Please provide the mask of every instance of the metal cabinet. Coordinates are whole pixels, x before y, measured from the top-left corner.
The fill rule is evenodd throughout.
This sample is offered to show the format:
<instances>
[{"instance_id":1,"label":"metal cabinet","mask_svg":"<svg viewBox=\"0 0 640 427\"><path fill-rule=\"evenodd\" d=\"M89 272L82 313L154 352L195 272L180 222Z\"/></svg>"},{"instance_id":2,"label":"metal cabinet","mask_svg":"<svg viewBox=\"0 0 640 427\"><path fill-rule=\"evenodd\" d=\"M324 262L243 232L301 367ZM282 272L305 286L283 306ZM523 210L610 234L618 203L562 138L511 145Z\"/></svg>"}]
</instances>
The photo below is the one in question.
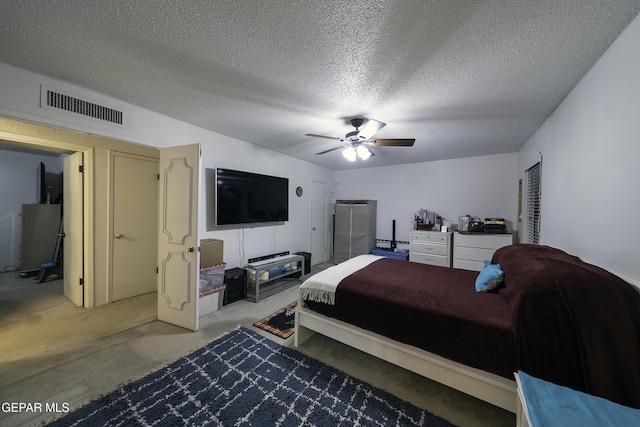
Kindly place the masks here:
<instances>
[{"instance_id":1,"label":"metal cabinet","mask_svg":"<svg viewBox=\"0 0 640 427\"><path fill-rule=\"evenodd\" d=\"M338 200L335 205L334 230L334 246L333 261L339 263L359 255L368 254L375 248L376 239L377 205L377 201L373 200Z\"/></svg>"},{"instance_id":2,"label":"metal cabinet","mask_svg":"<svg viewBox=\"0 0 640 427\"><path fill-rule=\"evenodd\" d=\"M41 263L51 262L54 260L54 256L61 220L61 205L57 204L24 204L22 207L22 235L21 258L21 272L25 273L40 270Z\"/></svg>"}]
</instances>

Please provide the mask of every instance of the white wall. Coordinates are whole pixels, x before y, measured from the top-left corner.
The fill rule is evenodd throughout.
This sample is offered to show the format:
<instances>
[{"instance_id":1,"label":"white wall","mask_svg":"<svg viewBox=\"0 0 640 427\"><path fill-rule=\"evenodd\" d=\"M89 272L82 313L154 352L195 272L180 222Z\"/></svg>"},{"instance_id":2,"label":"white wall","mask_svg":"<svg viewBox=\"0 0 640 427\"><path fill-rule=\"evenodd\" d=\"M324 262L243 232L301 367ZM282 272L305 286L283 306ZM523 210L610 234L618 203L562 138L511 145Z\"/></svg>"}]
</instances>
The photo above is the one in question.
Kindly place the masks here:
<instances>
[{"instance_id":1,"label":"white wall","mask_svg":"<svg viewBox=\"0 0 640 427\"><path fill-rule=\"evenodd\" d=\"M516 153L407 164L403 165L349 170L336 172L336 199L370 199L378 201L377 220L377 239L391 240L392 234L392 220L396 219L396 240L408 241L414 214L421 208L432 210L457 224L459 216L467 214L478 216L483 220L487 217L503 217L508 221L510 230L514 228L517 217L517 156Z\"/></svg>"},{"instance_id":2,"label":"white wall","mask_svg":"<svg viewBox=\"0 0 640 427\"><path fill-rule=\"evenodd\" d=\"M207 211L207 200L214 190L211 185L215 185L213 178L205 173L203 186L201 190L201 201L199 221L200 237L220 239L224 241L224 251L227 268L244 266L249 258L287 251L294 253L299 251L310 252L310 200L311 180L325 182L330 190L334 185L334 176L333 171L238 140L219 135L203 144L202 164L205 169L213 169L220 167L289 178L289 220L283 225L255 226L246 226L242 228L217 230L211 231L211 218L206 217L212 213ZM302 197L296 196L295 191L298 186L304 188ZM316 264L325 260L311 258L312 264Z\"/></svg>"},{"instance_id":3,"label":"white wall","mask_svg":"<svg viewBox=\"0 0 640 427\"><path fill-rule=\"evenodd\" d=\"M46 171L54 173L61 173L63 166L62 158L30 153L24 153L4 150L0 150L0 271L7 271L14 270L20 266L21 228L21 216L22 204L31 204L39 202L38 187L38 175L37 171L41 162L45 164Z\"/></svg>"},{"instance_id":4,"label":"white wall","mask_svg":"<svg viewBox=\"0 0 640 427\"><path fill-rule=\"evenodd\" d=\"M640 21L637 17L618 38L522 149L519 154L519 176L524 178L524 171L537 161L539 151L542 157L541 243L560 248L580 257L584 260L607 269L636 284L640 284L640 252L636 222L640 215L640 80L638 72L640 68Z\"/></svg>"},{"instance_id":5,"label":"white wall","mask_svg":"<svg viewBox=\"0 0 640 427\"><path fill-rule=\"evenodd\" d=\"M46 125L54 127L102 136L154 147L160 147L186 144L189 140L212 133L172 118L128 104L122 101L42 75L34 73L5 64L0 62L0 116ZM125 118L125 126L120 126L83 116L48 108L40 108L40 100L41 86L89 101L123 111Z\"/></svg>"},{"instance_id":6,"label":"white wall","mask_svg":"<svg viewBox=\"0 0 640 427\"><path fill-rule=\"evenodd\" d=\"M248 258L284 251L310 251L310 186L312 180L325 182L331 191L334 182L333 171L238 140L197 127L66 83L0 63L0 116L47 125L59 128L98 135L158 148L197 143L202 144L203 150L202 160L203 168L224 167L290 178L290 220L281 226L258 227L241 230L207 231L206 210L206 184L202 186L199 224L200 238L215 238L224 240L224 256L228 268L242 266ZM102 123L93 119L44 108L40 108L40 89L41 85L93 102L99 103L125 111L126 128ZM303 196L299 198L295 195L296 186L301 186L305 190ZM314 264L322 260L312 259Z\"/></svg>"}]
</instances>

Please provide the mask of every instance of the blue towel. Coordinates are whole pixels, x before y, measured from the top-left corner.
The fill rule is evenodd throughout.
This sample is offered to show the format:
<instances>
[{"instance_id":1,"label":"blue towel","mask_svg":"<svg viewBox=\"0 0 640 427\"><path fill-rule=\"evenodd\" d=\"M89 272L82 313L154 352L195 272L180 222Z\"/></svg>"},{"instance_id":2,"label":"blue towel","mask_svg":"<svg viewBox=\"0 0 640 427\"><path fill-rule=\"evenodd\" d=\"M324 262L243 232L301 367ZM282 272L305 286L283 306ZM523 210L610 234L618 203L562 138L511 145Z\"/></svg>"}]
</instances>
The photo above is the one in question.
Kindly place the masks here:
<instances>
[{"instance_id":1,"label":"blue towel","mask_svg":"<svg viewBox=\"0 0 640 427\"><path fill-rule=\"evenodd\" d=\"M579 426L583 427L622 426L628 427L635 426L640 426L640 410L624 406L605 399L574 390L532 377L519 370L521 390L524 397L531 422L534 427L572 427Z\"/></svg>"}]
</instances>

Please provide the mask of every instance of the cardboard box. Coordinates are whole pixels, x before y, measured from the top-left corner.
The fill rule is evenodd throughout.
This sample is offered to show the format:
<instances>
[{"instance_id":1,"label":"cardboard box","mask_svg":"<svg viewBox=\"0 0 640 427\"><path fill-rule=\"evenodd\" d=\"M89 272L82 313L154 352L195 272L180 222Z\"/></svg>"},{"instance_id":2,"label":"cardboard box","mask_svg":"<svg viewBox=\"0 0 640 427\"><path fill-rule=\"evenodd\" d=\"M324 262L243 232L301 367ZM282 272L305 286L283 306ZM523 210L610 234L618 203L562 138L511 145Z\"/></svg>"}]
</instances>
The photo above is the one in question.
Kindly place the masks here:
<instances>
[{"instance_id":1,"label":"cardboard box","mask_svg":"<svg viewBox=\"0 0 640 427\"><path fill-rule=\"evenodd\" d=\"M219 265L223 263L223 241L216 239L204 239L200 241L200 268L205 268L214 266Z\"/></svg>"}]
</instances>

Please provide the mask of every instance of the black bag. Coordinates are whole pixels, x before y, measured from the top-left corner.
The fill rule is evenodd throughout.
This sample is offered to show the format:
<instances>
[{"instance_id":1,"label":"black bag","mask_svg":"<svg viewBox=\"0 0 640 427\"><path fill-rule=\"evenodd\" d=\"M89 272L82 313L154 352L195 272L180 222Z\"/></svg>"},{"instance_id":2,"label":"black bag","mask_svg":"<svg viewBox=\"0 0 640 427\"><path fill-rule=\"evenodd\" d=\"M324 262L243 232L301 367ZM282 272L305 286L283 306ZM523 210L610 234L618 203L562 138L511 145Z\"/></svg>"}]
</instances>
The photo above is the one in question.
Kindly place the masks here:
<instances>
[{"instance_id":1,"label":"black bag","mask_svg":"<svg viewBox=\"0 0 640 427\"><path fill-rule=\"evenodd\" d=\"M473 217L469 224L469 232L484 232L484 224L480 219L479 217Z\"/></svg>"}]
</instances>

